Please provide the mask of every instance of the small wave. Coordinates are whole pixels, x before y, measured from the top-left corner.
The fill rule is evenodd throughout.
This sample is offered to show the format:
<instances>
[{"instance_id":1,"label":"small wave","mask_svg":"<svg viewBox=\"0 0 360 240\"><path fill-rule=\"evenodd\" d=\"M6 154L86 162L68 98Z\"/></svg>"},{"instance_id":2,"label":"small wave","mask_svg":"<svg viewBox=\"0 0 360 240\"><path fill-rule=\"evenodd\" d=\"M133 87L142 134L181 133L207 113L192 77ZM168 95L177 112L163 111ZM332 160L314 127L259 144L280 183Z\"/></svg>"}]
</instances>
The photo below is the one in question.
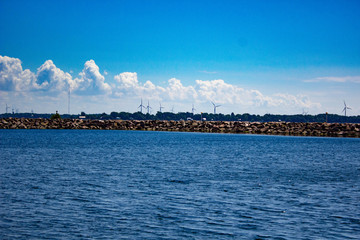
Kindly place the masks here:
<instances>
[{"instance_id":1,"label":"small wave","mask_svg":"<svg viewBox=\"0 0 360 240\"><path fill-rule=\"evenodd\" d=\"M87 199L83 198L74 197L72 198L69 199L73 201L84 202L91 202Z\"/></svg>"},{"instance_id":2,"label":"small wave","mask_svg":"<svg viewBox=\"0 0 360 240\"><path fill-rule=\"evenodd\" d=\"M188 184L192 182L189 180L180 180L172 179L170 180L169 181L169 182L174 183L184 184Z\"/></svg>"},{"instance_id":3,"label":"small wave","mask_svg":"<svg viewBox=\"0 0 360 240\"><path fill-rule=\"evenodd\" d=\"M351 223L360 224L360 219L353 218L349 217L345 217L337 215L335 215L331 216L331 217L344 220L351 222Z\"/></svg>"}]
</instances>

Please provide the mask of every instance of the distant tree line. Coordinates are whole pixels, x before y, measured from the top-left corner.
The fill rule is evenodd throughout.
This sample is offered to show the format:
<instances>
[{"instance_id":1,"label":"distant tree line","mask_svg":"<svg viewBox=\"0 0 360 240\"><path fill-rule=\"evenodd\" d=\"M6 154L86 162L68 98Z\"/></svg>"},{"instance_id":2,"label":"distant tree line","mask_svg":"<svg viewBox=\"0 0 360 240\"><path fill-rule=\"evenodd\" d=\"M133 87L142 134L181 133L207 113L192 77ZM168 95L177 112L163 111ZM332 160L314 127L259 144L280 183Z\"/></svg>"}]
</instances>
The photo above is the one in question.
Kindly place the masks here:
<instances>
[{"instance_id":1,"label":"distant tree line","mask_svg":"<svg viewBox=\"0 0 360 240\"><path fill-rule=\"evenodd\" d=\"M329 114L307 115L300 114L294 115L284 115L272 114L258 115L246 113L242 114L220 114L205 113L199 114L193 114L189 112L181 112L177 113L165 112L157 112L155 115L151 114L146 114L139 112L132 113L126 112L112 112L109 114L104 113L98 114L86 114L85 112L81 112L81 114L60 114L61 118L66 119L76 119L81 116L87 119L112 120L116 119L127 120L186 120L191 119L195 120L218 121L238 121L261 122L275 122L279 121L292 122L325 122L327 118L330 123L338 122L336 123L360 123L360 116L345 116L334 114ZM0 118L16 117L19 118L51 118L52 114L24 113L6 113L0 114Z\"/></svg>"}]
</instances>

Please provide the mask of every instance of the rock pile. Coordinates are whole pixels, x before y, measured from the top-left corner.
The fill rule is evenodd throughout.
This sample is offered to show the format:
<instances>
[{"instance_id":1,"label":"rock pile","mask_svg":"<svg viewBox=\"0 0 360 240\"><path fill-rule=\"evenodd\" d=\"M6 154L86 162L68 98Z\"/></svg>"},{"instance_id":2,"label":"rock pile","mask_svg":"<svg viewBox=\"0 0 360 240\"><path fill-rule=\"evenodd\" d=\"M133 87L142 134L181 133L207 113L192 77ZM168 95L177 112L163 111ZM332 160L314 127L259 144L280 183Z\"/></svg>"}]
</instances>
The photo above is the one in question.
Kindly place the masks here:
<instances>
[{"instance_id":1,"label":"rock pile","mask_svg":"<svg viewBox=\"0 0 360 240\"><path fill-rule=\"evenodd\" d=\"M360 124L336 123L301 123L279 122L241 122L219 121L170 121L148 120L93 120L71 119L54 119L56 120L44 119L14 118L8 118L4 119L0 119L0 129L83 129L116 130L133 130L156 131L202 132L217 133L261 134L276 135L311 136L351 137L360 137Z\"/></svg>"}]
</instances>

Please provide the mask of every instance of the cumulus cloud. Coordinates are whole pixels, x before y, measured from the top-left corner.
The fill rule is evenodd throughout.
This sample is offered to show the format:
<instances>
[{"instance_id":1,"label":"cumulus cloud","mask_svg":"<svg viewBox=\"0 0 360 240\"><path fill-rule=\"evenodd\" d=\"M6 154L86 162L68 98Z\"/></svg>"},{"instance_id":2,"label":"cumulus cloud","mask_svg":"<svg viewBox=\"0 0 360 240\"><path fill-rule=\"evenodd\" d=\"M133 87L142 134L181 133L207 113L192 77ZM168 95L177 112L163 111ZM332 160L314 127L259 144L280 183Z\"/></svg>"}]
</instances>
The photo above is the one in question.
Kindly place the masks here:
<instances>
[{"instance_id":1,"label":"cumulus cloud","mask_svg":"<svg viewBox=\"0 0 360 240\"><path fill-rule=\"evenodd\" d=\"M115 91L115 96L124 96L139 97L139 96L151 99L155 99L160 100L161 96L166 90L162 87L154 85L151 81L147 81L143 84L139 83L138 79L137 74L136 72L124 72L115 76L114 78L118 84L117 85Z\"/></svg>"},{"instance_id":2,"label":"cumulus cloud","mask_svg":"<svg viewBox=\"0 0 360 240\"><path fill-rule=\"evenodd\" d=\"M138 81L137 74L136 72L124 72L114 77L118 84L117 86L115 96L121 96L130 95L136 97L142 97L154 100L192 100L197 97L197 93L193 86L184 86L179 79L174 78L168 79L168 86L164 87L158 86L151 82L152 81L147 81L143 84Z\"/></svg>"},{"instance_id":3,"label":"cumulus cloud","mask_svg":"<svg viewBox=\"0 0 360 240\"><path fill-rule=\"evenodd\" d=\"M200 97L204 100L211 101L215 101L219 103L238 103L244 98L241 98L242 93L243 95L244 89L241 88L230 84L225 83L223 80L219 79L219 80L206 81L200 80L196 80L196 89L198 92Z\"/></svg>"},{"instance_id":4,"label":"cumulus cloud","mask_svg":"<svg viewBox=\"0 0 360 240\"><path fill-rule=\"evenodd\" d=\"M99 68L96 64L94 60L88 60L84 65L84 67L82 71L79 75L81 76L80 77L75 79L74 88L76 93L86 95L93 95L106 94L111 93L111 88L109 84L105 82L105 77L100 73Z\"/></svg>"},{"instance_id":5,"label":"cumulus cloud","mask_svg":"<svg viewBox=\"0 0 360 240\"><path fill-rule=\"evenodd\" d=\"M20 59L16 58L13 58L5 56L0 56L0 90L7 91L25 91L29 89L31 85L34 80L35 76L31 71L27 69L23 70Z\"/></svg>"},{"instance_id":6,"label":"cumulus cloud","mask_svg":"<svg viewBox=\"0 0 360 240\"><path fill-rule=\"evenodd\" d=\"M68 73L63 72L62 70L56 67L52 60L47 60L46 62L37 69L36 79L34 83L34 88L39 90L55 92L56 91L60 92L61 91L65 91L69 89L69 86L72 91L75 87L75 83L72 79L71 75Z\"/></svg>"},{"instance_id":7,"label":"cumulus cloud","mask_svg":"<svg viewBox=\"0 0 360 240\"><path fill-rule=\"evenodd\" d=\"M79 75L81 77L73 79L71 75L56 67L52 60L47 60L38 68L36 74L27 69L23 70L20 59L4 56L0 56L0 90L5 91L40 91L45 94L47 93L62 92L70 90L82 95L92 95L107 94L111 93L111 88L109 84L105 82L105 77L99 73L99 68L93 60L90 60L85 63L84 68Z\"/></svg>"},{"instance_id":8,"label":"cumulus cloud","mask_svg":"<svg viewBox=\"0 0 360 240\"><path fill-rule=\"evenodd\" d=\"M251 106L255 106L274 107L283 106L306 107L320 107L320 104L316 103L312 103L307 96L301 95L280 94L276 94L269 96L264 95L260 91L253 89L245 89L238 86L227 83L221 79L209 81L196 80L196 84L195 88L198 94L198 100L203 101L215 101L216 103L236 105Z\"/></svg>"},{"instance_id":9,"label":"cumulus cloud","mask_svg":"<svg viewBox=\"0 0 360 240\"><path fill-rule=\"evenodd\" d=\"M312 79L304 80L304 82L334 82L343 83L347 82L360 83L360 76L350 76L336 77L329 76L325 77L319 77Z\"/></svg>"},{"instance_id":10,"label":"cumulus cloud","mask_svg":"<svg viewBox=\"0 0 360 240\"><path fill-rule=\"evenodd\" d=\"M136 72L124 72L115 76L114 78L119 84L119 88L124 89L136 88L140 86L139 85Z\"/></svg>"},{"instance_id":11,"label":"cumulus cloud","mask_svg":"<svg viewBox=\"0 0 360 240\"><path fill-rule=\"evenodd\" d=\"M275 102L276 102L275 106L296 106L306 108L319 108L322 106L318 103L315 103L311 102L309 98L307 96L299 94L300 95L293 96L295 95L285 94L275 94L274 97Z\"/></svg>"},{"instance_id":12,"label":"cumulus cloud","mask_svg":"<svg viewBox=\"0 0 360 240\"><path fill-rule=\"evenodd\" d=\"M258 90L244 89L238 86L226 83L221 78L217 80L207 81L200 80L196 80L196 88L198 92L201 99L208 101L215 101L222 104L238 104L251 106L252 105L258 106L265 105L274 105L273 98L265 96Z\"/></svg>"},{"instance_id":13,"label":"cumulus cloud","mask_svg":"<svg viewBox=\"0 0 360 240\"><path fill-rule=\"evenodd\" d=\"M169 85L166 89L167 94L170 100L184 100L188 99L189 100L195 99L199 96L198 95L194 87L190 86L183 86L183 85L180 80L179 80L175 78L172 78L168 80Z\"/></svg>"}]
</instances>

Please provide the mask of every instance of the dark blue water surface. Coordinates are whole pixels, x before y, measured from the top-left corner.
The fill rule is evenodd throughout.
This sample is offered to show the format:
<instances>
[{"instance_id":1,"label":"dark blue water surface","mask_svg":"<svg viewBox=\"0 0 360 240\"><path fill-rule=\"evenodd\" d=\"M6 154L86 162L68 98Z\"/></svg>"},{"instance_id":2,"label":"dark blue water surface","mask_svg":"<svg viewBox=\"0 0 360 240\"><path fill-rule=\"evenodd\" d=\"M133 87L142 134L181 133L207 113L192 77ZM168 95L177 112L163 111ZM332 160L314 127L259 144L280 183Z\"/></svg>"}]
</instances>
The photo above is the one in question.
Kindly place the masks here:
<instances>
[{"instance_id":1,"label":"dark blue water surface","mask_svg":"<svg viewBox=\"0 0 360 240\"><path fill-rule=\"evenodd\" d=\"M0 130L0 239L117 239L121 238L136 239L360 239L360 139L265 136L218 134L121 131L58 130Z\"/></svg>"}]
</instances>

